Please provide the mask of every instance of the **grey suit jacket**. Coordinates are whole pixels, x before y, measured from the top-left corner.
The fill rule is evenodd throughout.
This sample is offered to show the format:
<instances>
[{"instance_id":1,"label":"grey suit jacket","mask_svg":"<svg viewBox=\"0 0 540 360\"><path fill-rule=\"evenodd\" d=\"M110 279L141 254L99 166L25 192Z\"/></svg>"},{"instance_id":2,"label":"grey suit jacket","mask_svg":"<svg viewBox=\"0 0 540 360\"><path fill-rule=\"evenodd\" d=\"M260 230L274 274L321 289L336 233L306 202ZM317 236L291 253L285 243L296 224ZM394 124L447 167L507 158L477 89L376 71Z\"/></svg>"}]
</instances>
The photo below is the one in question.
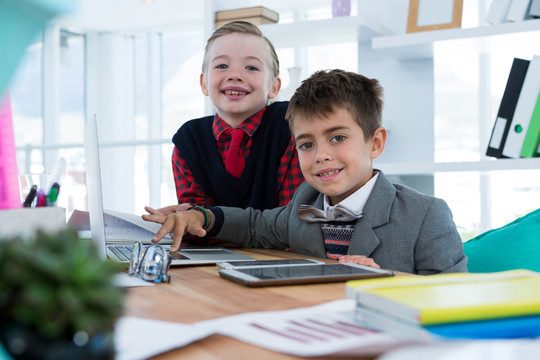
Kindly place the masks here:
<instances>
[{"instance_id":1,"label":"grey suit jacket","mask_svg":"<svg viewBox=\"0 0 540 360\"><path fill-rule=\"evenodd\" d=\"M363 210L363 215L357 222L351 239L348 255L363 255L371 258L383 268L418 274L432 274L444 272L467 272L467 258L464 254L462 242L452 218L451 211L444 200L422 194L402 185L393 184L379 171L379 176ZM286 206L262 211L258 210L221 207L224 217L224 224L215 238L237 244L243 247L255 247L275 249L290 249L296 253L325 258L326 252L320 223L308 223L297 219L297 209L302 203L322 208L323 195L305 182L297 189L290 203Z\"/></svg>"}]
</instances>

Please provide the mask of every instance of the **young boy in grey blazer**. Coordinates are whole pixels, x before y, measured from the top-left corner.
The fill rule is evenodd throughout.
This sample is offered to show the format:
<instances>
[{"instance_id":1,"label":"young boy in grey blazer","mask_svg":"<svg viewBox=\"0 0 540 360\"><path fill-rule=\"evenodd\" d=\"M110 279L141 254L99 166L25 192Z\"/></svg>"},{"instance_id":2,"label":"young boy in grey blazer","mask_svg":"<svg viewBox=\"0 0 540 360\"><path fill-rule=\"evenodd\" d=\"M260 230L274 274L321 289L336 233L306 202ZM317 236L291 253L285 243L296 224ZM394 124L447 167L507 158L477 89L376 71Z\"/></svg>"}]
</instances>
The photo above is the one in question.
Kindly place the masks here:
<instances>
[{"instance_id":1,"label":"young boy in grey blazer","mask_svg":"<svg viewBox=\"0 0 540 360\"><path fill-rule=\"evenodd\" d=\"M290 102L286 117L295 140L301 169L306 181L297 189L289 205L264 211L226 207L193 207L188 211L164 216L158 213L146 215L145 219L162 223L162 227L152 241L157 242L166 234L174 230L174 241L170 251L175 251L180 245L184 234L189 233L200 237L207 236L245 247L256 247L289 250L296 253L418 274L432 274L446 272L467 272L467 259L449 207L443 200L422 194L402 185L392 184L381 171L373 168L373 161L384 152L387 134L382 125L383 90L378 81L358 74L339 70L317 71L297 89Z\"/></svg>"}]
</instances>

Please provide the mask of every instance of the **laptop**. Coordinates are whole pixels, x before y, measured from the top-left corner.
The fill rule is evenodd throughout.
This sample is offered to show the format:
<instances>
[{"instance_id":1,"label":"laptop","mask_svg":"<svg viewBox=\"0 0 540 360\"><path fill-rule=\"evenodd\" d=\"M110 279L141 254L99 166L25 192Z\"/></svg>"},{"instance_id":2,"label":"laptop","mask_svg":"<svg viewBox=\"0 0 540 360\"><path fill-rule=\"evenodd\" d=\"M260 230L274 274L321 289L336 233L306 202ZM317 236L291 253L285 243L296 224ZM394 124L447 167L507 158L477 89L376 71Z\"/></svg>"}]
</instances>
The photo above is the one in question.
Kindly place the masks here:
<instances>
[{"instance_id":1,"label":"laptop","mask_svg":"<svg viewBox=\"0 0 540 360\"><path fill-rule=\"evenodd\" d=\"M102 186L99 153L97 125L95 114L85 125L84 141L86 166L86 177L90 230L91 239L95 244L102 259L107 257L119 262L129 263L134 242L138 239L144 245L151 244L152 233L139 239L129 238L124 239L116 237L108 239L106 235L104 218L108 215L103 208ZM171 253L171 265L196 265L213 264L220 262L255 261L256 259L230 250L222 247L211 247L181 246L177 252ZM169 250L172 239L170 238L160 241L160 245ZM157 226L155 233L160 228L160 224L153 224Z\"/></svg>"}]
</instances>

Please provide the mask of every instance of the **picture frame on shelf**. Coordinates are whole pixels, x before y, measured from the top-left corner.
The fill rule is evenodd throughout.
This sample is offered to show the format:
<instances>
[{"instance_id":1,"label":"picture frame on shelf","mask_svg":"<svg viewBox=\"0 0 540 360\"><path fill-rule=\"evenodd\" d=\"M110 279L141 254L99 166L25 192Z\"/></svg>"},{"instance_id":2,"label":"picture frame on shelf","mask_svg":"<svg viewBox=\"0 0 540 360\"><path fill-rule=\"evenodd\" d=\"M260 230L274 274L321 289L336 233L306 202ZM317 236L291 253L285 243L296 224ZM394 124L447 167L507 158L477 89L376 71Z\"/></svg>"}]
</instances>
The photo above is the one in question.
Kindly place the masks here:
<instances>
[{"instance_id":1,"label":"picture frame on shelf","mask_svg":"<svg viewBox=\"0 0 540 360\"><path fill-rule=\"evenodd\" d=\"M410 0L406 33L410 33L435 30L455 28L461 28L463 5L463 0Z\"/></svg>"}]
</instances>

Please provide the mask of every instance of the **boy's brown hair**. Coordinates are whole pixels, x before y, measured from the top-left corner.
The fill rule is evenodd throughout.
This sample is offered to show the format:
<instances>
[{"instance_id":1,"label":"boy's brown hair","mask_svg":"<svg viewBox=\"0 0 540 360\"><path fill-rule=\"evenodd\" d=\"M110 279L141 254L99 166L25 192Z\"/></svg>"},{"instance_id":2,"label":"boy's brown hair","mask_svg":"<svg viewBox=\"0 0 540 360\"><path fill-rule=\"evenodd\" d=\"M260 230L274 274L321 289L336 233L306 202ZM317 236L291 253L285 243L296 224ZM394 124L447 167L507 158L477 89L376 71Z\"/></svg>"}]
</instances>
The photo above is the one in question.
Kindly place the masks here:
<instances>
[{"instance_id":1,"label":"boy's brown hair","mask_svg":"<svg viewBox=\"0 0 540 360\"><path fill-rule=\"evenodd\" d=\"M285 117L289 122L291 132L293 132L294 120L298 115L305 119L325 117L333 112L338 108L344 109L350 113L354 119L363 130L366 141L373 135L376 129L382 125L383 89L377 79L370 79L356 73L336 69L332 70L317 71L302 83L291 98Z\"/></svg>"},{"instance_id":2,"label":"boy's brown hair","mask_svg":"<svg viewBox=\"0 0 540 360\"><path fill-rule=\"evenodd\" d=\"M273 77L279 77L279 60L275 48L268 38L265 37L257 26L251 23L243 21L234 21L224 25L221 27L215 30L208 40L206 45L202 67L202 72L206 73L209 60L207 56L209 49L217 38L234 33L238 33L254 35L263 39L267 47L270 56L271 72Z\"/></svg>"}]
</instances>

